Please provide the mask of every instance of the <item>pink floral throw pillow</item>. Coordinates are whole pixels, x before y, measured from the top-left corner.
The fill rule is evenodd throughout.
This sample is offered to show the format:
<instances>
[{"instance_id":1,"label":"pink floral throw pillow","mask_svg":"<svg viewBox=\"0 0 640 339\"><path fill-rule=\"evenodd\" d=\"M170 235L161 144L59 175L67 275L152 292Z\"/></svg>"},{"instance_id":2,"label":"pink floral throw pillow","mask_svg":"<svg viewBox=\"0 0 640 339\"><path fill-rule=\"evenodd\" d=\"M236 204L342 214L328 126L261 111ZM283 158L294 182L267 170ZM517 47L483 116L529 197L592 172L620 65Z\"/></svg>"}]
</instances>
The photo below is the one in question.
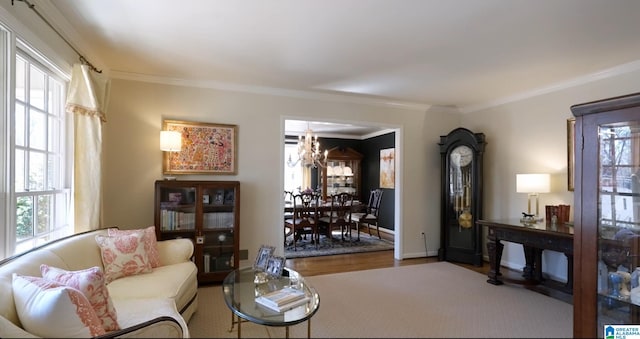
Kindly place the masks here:
<instances>
[{"instance_id":1,"label":"pink floral throw pillow","mask_svg":"<svg viewBox=\"0 0 640 339\"><path fill-rule=\"evenodd\" d=\"M17 314L22 325L25 330L40 337L57 338L93 337L105 334L105 330L88 300L83 293L74 288L67 286L42 278L18 275L13 273L12 287Z\"/></svg>"},{"instance_id":2,"label":"pink floral throw pillow","mask_svg":"<svg viewBox=\"0 0 640 339\"><path fill-rule=\"evenodd\" d=\"M139 231L144 231L144 239L145 249L149 258L150 263L152 268L160 267L160 257L157 245L157 240L155 230L155 226L150 226L144 229L130 230L121 230L114 228L108 229L108 236L116 236L128 234Z\"/></svg>"},{"instance_id":3,"label":"pink floral throw pillow","mask_svg":"<svg viewBox=\"0 0 640 339\"><path fill-rule=\"evenodd\" d=\"M101 251L101 255L105 271L105 280L107 284L116 279L122 277L151 272L152 269L145 249L143 240L144 232L140 231L129 234L118 236L111 236L97 235L96 239Z\"/></svg>"},{"instance_id":4,"label":"pink floral throw pillow","mask_svg":"<svg viewBox=\"0 0 640 339\"><path fill-rule=\"evenodd\" d=\"M67 286L72 287L82 292L89 301L101 322L103 327L108 332L121 329L117 322L117 314L106 286L103 271L98 267L94 267L83 270L74 271L70 271L42 264L40 267L43 278Z\"/></svg>"}]
</instances>

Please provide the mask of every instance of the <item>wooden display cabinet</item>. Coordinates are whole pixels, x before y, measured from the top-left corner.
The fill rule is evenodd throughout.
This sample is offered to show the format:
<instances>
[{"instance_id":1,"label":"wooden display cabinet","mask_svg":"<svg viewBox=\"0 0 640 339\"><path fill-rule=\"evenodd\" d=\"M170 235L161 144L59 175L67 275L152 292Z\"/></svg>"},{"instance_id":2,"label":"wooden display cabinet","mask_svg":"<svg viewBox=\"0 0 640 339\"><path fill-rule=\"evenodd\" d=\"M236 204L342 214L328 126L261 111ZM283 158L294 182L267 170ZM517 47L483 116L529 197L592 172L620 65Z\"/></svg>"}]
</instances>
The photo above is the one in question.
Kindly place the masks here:
<instances>
[{"instance_id":1,"label":"wooden display cabinet","mask_svg":"<svg viewBox=\"0 0 640 339\"><path fill-rule=\"evenodd\" d=\"M574 290L573 302L574 308L573 335L577 338L603 338L609 325L628 325L640 323L640 286L638 288L640 228L640 93L571 106L571 110L575 117L575 185L574 202L575 206L574 223Z\"/></svg>"},{"instance_id":2,"label":"wooden display cabinet","mask_svg":"<svg viewBox=\"0 0 640 339\"><path fill-rule=\"evenodd\" d=\"M326 201L329 196L336 194L346 192L354 195L354 200L360 200L361 194L361 162L363 158L362 154L350 148L335 147L327 151L327 164L319 173L320 177L319 180L322 192L322 199Z\"/></svg>"},{"instance_id":3,"label":"wooden display cabinet","mask_svg":"<svg viewBox=\"0 0 640 339\"><path fill-rule=\"evenodd\" d=\"M198 280L199 284L222 282L227 274L239 266L239 224L240 194L238 181L207 181L157 180L155 184L155 210L154 217L157 239L162 240L180 238L187 238L192 240L195 246L193 259L198 268Z\"/></svg>"}]
</instances>

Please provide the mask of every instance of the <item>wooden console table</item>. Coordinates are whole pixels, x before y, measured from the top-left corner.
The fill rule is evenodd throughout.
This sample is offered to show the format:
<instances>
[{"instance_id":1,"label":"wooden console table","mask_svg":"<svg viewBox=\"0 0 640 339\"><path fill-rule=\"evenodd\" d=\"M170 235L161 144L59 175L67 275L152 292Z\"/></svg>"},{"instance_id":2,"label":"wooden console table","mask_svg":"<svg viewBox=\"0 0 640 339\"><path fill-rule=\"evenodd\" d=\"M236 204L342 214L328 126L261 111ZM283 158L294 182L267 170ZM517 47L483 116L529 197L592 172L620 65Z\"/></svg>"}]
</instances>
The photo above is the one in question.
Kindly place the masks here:
<instances>
[{"instance_id":1,"label":"wooden console table","mask_svg":"<svg viewBox=\"0 0 640 339\"><path fill-rule=\"evenodd\" d=\"M562 224L554 225L546 223L525 223L515 219L491 220L478 220L477 225L488 227L487 248L490 264L487 282L496 285L504 284L499 278L500 274L500 264L504 245L500 240L523 244L526 265L523 269L523 277L528 281L539 283L545 283L542 274L542 253L545 249L564 253L568 261L567 283L559 287L563 292L572 293L573 277L573 227ZM549 287L558 287L552 285Z\"/></svg>"}]
</instances>

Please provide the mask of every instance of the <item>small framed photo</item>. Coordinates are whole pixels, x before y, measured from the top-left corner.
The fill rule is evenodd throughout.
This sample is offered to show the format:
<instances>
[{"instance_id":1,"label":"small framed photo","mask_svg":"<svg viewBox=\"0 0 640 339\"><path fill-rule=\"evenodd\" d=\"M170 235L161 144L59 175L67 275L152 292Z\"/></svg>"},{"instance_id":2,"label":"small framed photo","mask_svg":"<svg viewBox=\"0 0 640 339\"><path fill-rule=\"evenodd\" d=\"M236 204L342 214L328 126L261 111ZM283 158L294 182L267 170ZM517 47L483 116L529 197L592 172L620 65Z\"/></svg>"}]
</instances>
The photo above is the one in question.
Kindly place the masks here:
<instances>
[{"instance_id":1,"label":"small framed photo","mask_svg":"<svg viewBox=\"0 0 640 339\"><path fill-rule=\"evenodd\" d=\"M224 201L224 191L222 190L217 190L214 195L214 199L213 203L216 205L223 205Z\"/></svg>"},{"instance_id":2,"label":"small framed photo","mask_svg":"<svg viewBox=\"0 0 640 339\"><path fill-rule=\"evenodd\" d=\"M259 271L263 271L265 270L267 266L268 260L271 256L275 250L275 247L272 246L262 245L259 250L256 257L253 267L253 269Z\"/></svg>"},{"instance_id":3,"label":"small framed photo","mask_svg":"<svg viewBox=\"0 0 640 339\"><path fill-rule=\"evenodd\" d=\"M210 196L208 195L203 195L203 203L205 204L209 204L210 202L210 198L209 200Z\"/></svg>"},{"instance_id":4,"label":"small framed photo","mask_svg":"<svg viewBox=\"0 0 640 339\"><path fill-rule=\"evenodd\" d=\"M235 196L235 191L232 189L227 189L229 190L225 190L224 203L226 205L232 205L234 204Z\"/></svg>"},{"instance_id":5,"label":"small framed photo","mask_svg":"<svg viewBox=\"0 0 640 339\"><path fill-rule=\"evenodd\" d=\"M168 197L169 201L175 203L175 204L179 204L181 202L182 198L182 193L180 192L170 192L169 194L168 192Z\"/></svg>"},{"instance_id":6,"label":"small framed photo","mask_svg":"<svg viewBox=\"0 0 640 339\"><path fill-rule=\"evenodd\" d=\"M281 276L285 265L285 260L287 260L283 257L277 256L270 256L268 259L267 265L265 271L268 275L273 277L277 277Z\"/></svg>"}]
</instances>

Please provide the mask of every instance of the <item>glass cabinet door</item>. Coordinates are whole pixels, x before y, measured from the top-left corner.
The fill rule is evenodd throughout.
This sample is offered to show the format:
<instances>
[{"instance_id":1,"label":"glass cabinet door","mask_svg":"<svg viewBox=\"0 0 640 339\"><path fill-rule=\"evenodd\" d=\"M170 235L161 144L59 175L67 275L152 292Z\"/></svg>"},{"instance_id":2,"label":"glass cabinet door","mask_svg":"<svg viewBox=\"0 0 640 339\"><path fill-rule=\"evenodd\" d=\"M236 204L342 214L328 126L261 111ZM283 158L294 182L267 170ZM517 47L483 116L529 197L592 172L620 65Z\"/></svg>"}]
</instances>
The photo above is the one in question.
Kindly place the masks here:
<instances>
[{"instance_id":1,"label":"glass cabinet door","mask_svg":"<svg viewBox=\"0 0 640 339\"><path fill-rule=\"evenodd\" d=\"M358 182L356 175L359 171L359 161L328 161L326 169L327 191L327 196L330 196L341 193L348 193L357 196L359 191Z\"/></svg>"},{"instance_id":2,"label":"glass cabinet door","mask_svg":"<svg viewBox=\"0 0 640 339\"><path fill-rule=\"evenodd\" d=\"M236 187L232 186L212 186L203 187L202 205L203 217L202 221L203 225L201 234L202 238L203 274L207 273L228 272L234 268L235 240L235 227Z\"/></svg>"},{"instance_id":3,"label":"glass cabinet door","mask_svg":"<svg viewBox=\"0 0 640 339\"><path fill-rule=\"evenodd\" d=\"M195 201L196 193L196 187L190 186L183 186L179 187L166 185L158 187L159 213L160 220L158 226L160 229L160 240L170 239L181 235L180 233L188 232L192 233L195 229L196 217L195 219L196 209L196 205Z\"/></svg>"},{"instance_id":4,"label":"glass cabinet door","mask_svg":"<svg viewBox=\"0 0 640 339\"><path fill-rule=\"evenodd\" d=\"M598 337L604 337L605 326L610 325L639 324L640 290L639 284L640 272L639 252L640 220L640 127L639 121L617 122L606 123L601 121L586 127L588 132L597 134L597 216L597 245L598 249L597 276L597 329Z\"/></svg>"}]
</instances>

